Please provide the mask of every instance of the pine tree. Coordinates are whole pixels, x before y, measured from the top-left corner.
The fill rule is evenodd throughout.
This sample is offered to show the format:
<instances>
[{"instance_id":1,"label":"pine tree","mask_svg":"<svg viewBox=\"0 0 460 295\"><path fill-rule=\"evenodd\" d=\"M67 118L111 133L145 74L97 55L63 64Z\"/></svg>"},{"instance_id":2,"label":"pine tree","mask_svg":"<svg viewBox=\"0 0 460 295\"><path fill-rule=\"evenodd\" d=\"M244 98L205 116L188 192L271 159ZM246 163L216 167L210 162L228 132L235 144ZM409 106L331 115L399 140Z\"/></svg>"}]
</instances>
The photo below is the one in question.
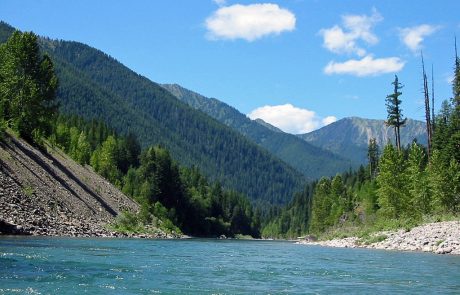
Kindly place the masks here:
<instances>
[{"instance_id":1,"label":"pine tree","mask_svg":"<svg viewBox=\"0 0 460 295\"><path fill-rule=\"evenodd\" d=\"M331 186L331 181L328 179L323 177L318 183L315 187L315 191L313 199L312 213L312 217L310 227L310 231L314 233L319 233L324 231L331 224L328 224L329 217L332 204L330 196Z\"/></svg>"},{"instance_id":2,"label":"pine tree","mask_svg":"<svg viewBox=\"0 0 460 295\"><path fill-rule=\"evenodd\" d=\"M395 144L399 151L401 150L400 133L400 127L404 126L406 122L406 118L403 118L402 111L401 106L400 108L401 101L398 97L403 93L399 91L404 87L398 80L398 76L395 74L395 79L392 83L394 86L394 90L393 94L388 95L386 99L386 103L387 109L388 114L386 124L394 127L395 135Z\"/></svg>"},{"instance_id":3,"label":"pine tree","mask_svg":"<svg viewBox=\"0 0 460 295\"><path fill-rule=\"evenodd\" d=\"M99 173L110 181L115 184L117 180L120 181L121 174L116 165L117 161L117 142L115 136L109 136L106 140L102 145L99 156Z\"/></svg>"},{"instance_id":4,"label":"pine tree","mask_svg":"<svg viewBox=\"0 0 460 295\"><path fill-rule=\"evenodd\" d=\"M420 145L413 143L410 148L408 162L407 175L410 197L411 197L410 204L412 207L414 215L427 214L431 213L431 198L432 194L430 190L428 178L428 174L425 168L426 168L427 159L424 150Z\"/></svg>"},{"instance_id":5,"label":"pine tree","mask_svg":"<svg viewBox=\"0 0 460 295\"><path fill-rule=\"evenodd\" d=\"M436 123L436 131L433 137L433 149L438 150L441 154L437 156L441 156L448 162L449 157L447 154L447 149L449 142L450 136L450 132L449 128L451 120L452 112L452 107L448 101L444 100L441 105L439 112L435 119Z\"/></svg>"},{"instance_id":6,"label":"pine tree","mask_svg":"<svg viewBox=\"0 0 460 295\"><path fill-rule=\"evenodd\" d=\"M432 123L431 119L429 94L427 76L425 70L423 55L423 53L421 53L422 65L422 70L423 68L422 74L423 76L424 94L425 112L426 126L428 141L427 139L428 157L429 158L431 153L432 147L432 136L433 130Z\"/></svg>"},{"instance_id":7,"label":"pine tree","mask_svg":"<svg viewBox=\"0 0 460 295\"><path fill-rule=\"evenodd\" d=\"M78 139L75 154L76 158L75 159L81 164L88 164L90 160L91 152L91 148L86 136L86 134L82 131L79 136Z\"/></svg>"},{"instance_id":8,"label":"pine tree","mask_svg":"<svg viewBox=\"0 0 460 295\"><path fill-rule=\"evenodd\" d=\"M455 64L453 86L452 109L450 129L449 131L450 135L450 139L448 145L449 152L456 161L460 164L460 59L457 54L457 48L455 43Z\"/></svg>"},{"instance_id":9,"label":"pine tree","mask_svg":"<svg viewBox=\"0 0 460 295\"><path fill-rule=\"evenodd\" d=\"M50 134L51 120L57 109L55 98L58 81L55 75L53 64L49 56L40 54L36 35L32 33L22 33L15 31L5 44L1 45L0 71L2 74L0 78L0 103L4 118L13 129L19 132L20 136L30 140L38 139L42 135Z\"/></svg>"},{"instance_id":10,"label":"pine tree","mask_svg":"<svg viewBox=\"0 0 460 295\"><path fill-rule=\"evenodd\" d=\"M440 151L434 150L430 163L428 170L428 174L430 187L432 192L431 205L435 213L447 212L452 210L455 198L454 193L455 190L453 180L451 178L449 166L444 160Z\"/></svg>"},{"instance_id":11,"label":"pine tree","mask_svg":"<svg viewBox=\"0 0 460 295\"><path fill-rule=\"evenodd\" d=\"M384 150L379 165L379 173L377 177L378 191L377 189L378 201L380 207L379 212L382 217L389 218L399 218L408 212L409 206L409 195L406 176L406 164L402 152L397 150L389 143Z\"/></svg>"},{"instance_id":12,"label":"pine tree","mask_svg":"<svg viewBox=\"0 0 460 295\"><path fill-rule=\"evenodd\" d=\"M340 175L336 175L331 182L331 187L330 196L332 204L331 211L329 218L329 222L328 223L332 225L338 223L340 219L344 213L349 207L346 188L344 185L342 177Z\"/></svg>"},{"instance_id":13,"label":"pine tree","mask_svg":"<svg viewBox=\"0 0 460 295\"><path fill-rule=\"evenodd\" d=\"M372 138L369 140L368 151L369 169L370 179L374 179L376 177L378 165L379 155L379 147L377 143L376 138Z\"/></svg>"}]
</instances>

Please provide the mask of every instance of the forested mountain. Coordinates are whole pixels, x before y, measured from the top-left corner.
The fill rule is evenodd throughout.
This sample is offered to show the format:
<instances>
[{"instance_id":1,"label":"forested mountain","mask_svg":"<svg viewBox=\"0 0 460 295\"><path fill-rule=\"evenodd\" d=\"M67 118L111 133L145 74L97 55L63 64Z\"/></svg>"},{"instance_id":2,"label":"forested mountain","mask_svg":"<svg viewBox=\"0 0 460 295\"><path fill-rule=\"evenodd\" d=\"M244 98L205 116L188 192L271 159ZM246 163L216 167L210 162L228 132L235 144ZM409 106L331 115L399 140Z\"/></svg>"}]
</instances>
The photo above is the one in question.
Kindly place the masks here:
<instances>
[{"instance_id":1,"label":"forested mountain","mask_svg":"<svg viewBox=\"0 0 460 295\"><path fill-rule=\"evenodd\" d=\"M261 146L280 158L312 180L325 176L331 176L349 169L352 165L351 161L345 159L330 152L307 143L294 135L288 134L265 122L258 122L251 120L246 116L234 108L214 98L208 98L175 84L167 84L163 86L179 99L185 102L192 107L202 111L244 135L249 139Z\"/></svg>"},{"instance_id":2,"label":"forested mountain","mask_svg":"<svg viewBox=\"0 0 460 295\"><path fill-rule=\"evenodd\" d=\"M299 137L316 146L323 148L359 163L367 163L367 152L370 138L376 138L378 145L383 148L390 140L393 144L395 140L394 129L386 125L384 120L365 119L356 117L351 117L342 119L324 127L306 134L298 135ZM415 139L425 146L427 142L426 127L424 122L408 119L406 125L401 128L401 142L404 146L410 144Z\"/></svg>"},{"instance_id":3,"label":"forested mountain","mask_svg":"<svg viewBox=\"0 0 460 295\"><path fill-rule=\"evenodd\" d=\"M132 71L113 58L98 50L77 42L59 41L41 38L40 43L42 51L49 54L54 64L59 81L58 98L61 113L78 115L88 120L98 118L122 134L134 133L138 138L143 147L159 144L167 148L174 159L187 166L196 166L207 176L222 183L224 187L230 188L246 194L253 199L275 203L285 203L304 181L303 176L285 163L251 142L228 127L181 102L159 85ZM15 29L4 23L0 23L0 42L4 42Z\"/></svg>"}]
</instances>

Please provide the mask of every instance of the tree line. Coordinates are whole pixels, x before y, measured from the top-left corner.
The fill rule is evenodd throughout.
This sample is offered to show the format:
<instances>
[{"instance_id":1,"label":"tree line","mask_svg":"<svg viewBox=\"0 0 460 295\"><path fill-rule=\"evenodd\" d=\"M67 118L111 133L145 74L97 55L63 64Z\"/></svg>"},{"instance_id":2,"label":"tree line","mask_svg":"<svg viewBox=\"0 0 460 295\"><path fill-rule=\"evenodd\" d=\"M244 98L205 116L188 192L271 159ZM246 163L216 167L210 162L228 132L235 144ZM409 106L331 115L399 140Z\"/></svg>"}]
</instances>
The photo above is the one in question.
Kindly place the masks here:
<instances>
[{"instance_id":1,"label":"tree line","mask_svg":"<svg viewBox=\"0 0 460 295\"><path fill-rule=\"evenodd\" d=\"M345 228L370 226L378 229L414 225L425 220L438 220L448 216L457 216L460 212L460 60L456 53L455 60L452 99L443 101L438 114L434 115L434 89L431 94L431 110L426 72L423 65L424 92L428 139L428 147L423 146L415 142L405 147L401 146L400 135L406 120L403 115L401 106L402 84L396 75L392 83L394 91L385 98L388 115L386 123L389 127L395 129L395 145L389 143L384 146L382 151L374 138L370 139L368 149L368 167L361 166L357 171L349 171L331 178L322 178L309 187L286 207L274 212L269 223L263 227L262 232L265 236L291 238L306 234L320 235Z\"/></svg>"},{"instance_id":2,"label":"tree line","mask_svg":"<svg viewBox=\"0 0 460 295\"><path fill-rule=\"evenodd\" d=\"M150 146L143 149L136 136L131 133L124 136L119 134L103 122L96 120L87 121L77 116L67 116L59 114L56 99L58 84L53 64L48 55L40 52L36 35L30 32L22 33L16 30L7 41L0 46L0 125L2 134L8 128L19 136L38 146L45 140L60 148L82 165L89 165L97 172L115 185L141 205L140 213L127 213L120 218L115 226L118 230L143 231L152 227L160 227L167 230L186 233L194 236L245 235L259 237L259 214L254 211L251 204L245 196L237 192L225 189L217 182L211 183L194 167L189 168L181 167L172 159L168 150L160 146Z\"/></svg>"},{"instance_id":3,"label":"tree line","mask_svg":"<svg viewBox=\"0 0 460 295\"><path fill-rule=\"evenodd\" d=\"M95 120L88 122L76 116L67 117L60 115L54 124L54 131L49 138L50 142L58 146L82 165L89 165L98 173L114 184L127 195L131 197L141 205L141 209L138 215L127 214L120 225L120 229L141 231L150 226L159 226L171 231L180 231L195 236L217 236L221 235L234 236L238 234L259 237L259 216L254 212L251 204L246 197L239 193L223 189L219 183L210 183L200 172L196 167L188 168L179 166L171 157L168 151L160 146L151 146L143 150L135 135L120 136L105 124Z\"/></svg>"}]
</instances>

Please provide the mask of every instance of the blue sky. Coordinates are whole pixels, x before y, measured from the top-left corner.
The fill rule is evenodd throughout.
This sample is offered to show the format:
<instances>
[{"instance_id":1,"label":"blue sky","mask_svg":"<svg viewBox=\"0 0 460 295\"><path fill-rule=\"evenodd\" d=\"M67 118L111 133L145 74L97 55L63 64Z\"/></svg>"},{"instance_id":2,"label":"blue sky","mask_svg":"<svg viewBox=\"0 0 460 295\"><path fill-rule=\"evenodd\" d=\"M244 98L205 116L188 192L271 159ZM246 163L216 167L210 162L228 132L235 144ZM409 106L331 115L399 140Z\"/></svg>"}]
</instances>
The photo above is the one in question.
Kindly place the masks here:
<instances>
[{"instance_id":1,"label":"blue sky","mask_svg":"<svg viewBox=\"0 0 460 295\"><path fill-rule=\"evenodd\" d=\"M460 36L460 1L453 0L437 1L362 1L328 0L240 1L207 0L101 1L1 0L0 5L0 19L24 31L33 31L40 35L59 39L79 41L104 51L135 71L158 83L176 83L206 96L218 98L253 118L260 117L288 132L301 133L313 130L337 119L350 116L381 119L386 119L385 96L393 91L391 84L396 73L405 86L402 91L403 111L407 117L423 120L424 116L420 53L422 49L431 80L431 65L434 65L435 90L438 108L442 99L451 98L451 79L454 57L454 35Z\"/></svg>"}]
</instances>

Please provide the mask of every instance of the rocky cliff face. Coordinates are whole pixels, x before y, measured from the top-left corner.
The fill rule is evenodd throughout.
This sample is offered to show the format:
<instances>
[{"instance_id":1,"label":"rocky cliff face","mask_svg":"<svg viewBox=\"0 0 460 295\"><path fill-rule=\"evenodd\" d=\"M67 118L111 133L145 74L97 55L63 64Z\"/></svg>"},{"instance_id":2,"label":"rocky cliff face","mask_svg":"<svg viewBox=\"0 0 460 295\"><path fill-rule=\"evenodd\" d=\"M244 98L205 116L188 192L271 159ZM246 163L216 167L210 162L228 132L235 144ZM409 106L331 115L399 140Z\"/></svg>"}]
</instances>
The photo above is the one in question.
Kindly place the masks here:
<instances>
[{"instance_id":1,"label":"rocky cliff face","mask_svg":"<svg viewBox=\"0 0 460 295\"><path fill-rule=\"evenodd\" d=\"M38 150L24 141L8 135L0 143L0 233L19 234L81 236L111 236L118 235L107 229L107 225L120 213L125 210L136 212L139 208L138 204L133 201L104 179L98 175L89 167L82 167L60 151L47 146L48 151Z\"/></svg>"}]
</instances>

